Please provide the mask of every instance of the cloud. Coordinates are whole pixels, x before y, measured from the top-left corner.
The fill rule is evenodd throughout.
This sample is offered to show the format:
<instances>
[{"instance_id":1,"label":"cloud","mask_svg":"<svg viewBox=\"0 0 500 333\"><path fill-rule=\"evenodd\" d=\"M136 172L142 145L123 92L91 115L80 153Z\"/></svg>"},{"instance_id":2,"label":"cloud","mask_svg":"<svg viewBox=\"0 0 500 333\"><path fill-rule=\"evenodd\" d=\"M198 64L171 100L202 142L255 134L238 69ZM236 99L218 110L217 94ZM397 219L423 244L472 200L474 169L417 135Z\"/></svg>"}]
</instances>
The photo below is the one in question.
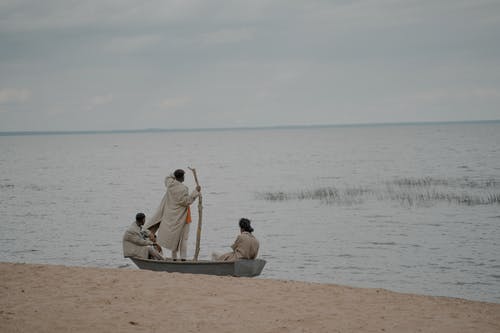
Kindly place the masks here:
<instances>
[{"instance_id":1,"label":"cloud","mask_svg":"<svg viewBox=\"0 0 500 333\"><path fill-rule=\"evenodd\" d=\"M210 45L215 44L237 43L249 40L253 38L255 31L252 29L243 28L241 29L230 29L220 30L204 34L203 33L202 39L202 43Z\"/></svg>"},{"instance_id":2,"label":"cloud","mask_svg":"<svg viewBox=\"0 0 500 333\"><path fill-rule=\"evenodd\" d=\"M29 0L2 0L0 4L0 30L9 31L32 31L66 29L83 28L98 25L112 27L132 24L143 25L152 23L156 24L168 22L174 22L192 17L198 12L201 2L197 1L155 0L144 2L138 2L134 0L124 0L118 2L114 0L88 1L48 0L42 2Z\"/></svg>"},{"instance_id":3,"label":"cloud","mask_svg":"<svg viewBox=\"0 0 500 333\"><path fill-rule=\"evenodd\" d=\"M114 99L112 94L107 94L103 95L98 95L91 98L87 105L84 109L87 111L91 111L94 110L99 107L105 105L110 104L113 100Z\"/></svg>"},{"instance_id":4,"label":"cloud","mask_svg":"<svg viewBox=\"0 0 500 333\"><path fill-rule=\"evenodd\" d=\"M139 35L141 36L123 37L116 37L112 38L108 45L108 47L112 52L125 53L136 51L140 50L159 43L162 39L162 37L158 35Z\"/></svg>"},{"instance_id":5,"label":"cloud","mask_svg":"<svg viewBox=\"0 0 500 333\"><path fill-rule=\"evenodd\" d=\"M480 98L491 98L500 99L500 89L490 88L479 88L471 91L472 96Z\"/></svg>"},{"instance_id":6,"label":"cloud","mask_svg":"<svg viewBox=\"0 0 500 333\"><path fill-rule=\"evenodd\" d=\"M22 103L28 100L29 99L31 94L29 90L25 89L6 88L8 89L4 89L0 90L0 104L5 104Z\"/></svg>"},{"instance_id":7,"label":"cloud","mask_svg":"<svg viewBox=\"0 0 500 333\"><path fill-rule=\"evenodd\" d=\"M189 98L178 97L180 98L171 98L162 100L159 104L160 108L168 110L182 107L186 105L190 102Z\"/></svg>"},{"instance_id":8,"label":"cloud","mask_svg":"<svg viewBox=\"0 0 500 333\"><path fill-rule=\"evenodd\" d=\"M112 94L108 94L106 95L102 95L93 97L91 101L92 104L97 106L111 103L113 100L113 96Z\"/></svg>"},{"instance_id":9,"label":"cloud","mask_svg":"<svg viewBox=\"0 0 500 333\"><path fill-rule=\"evenodd\" d=\"M397 120L426 120L432 112L454 119L453 109L480 118L499 118L500 70L500 44L495 42L498 38L500 3L496 0L315 0L311 1L261 0L243 2L222 0L149 0L143 3L132 0L77 1L73 0L1 0L0 5L0 111L0 129L36 125L62 128L115 126L126 128L137 126L151 127L174 112L183 115L169 120L169 126L186 126L189 120L198 123L197 127L242 124L317 123L393 121L393 114L402 115ZM36 110L37 120L24 121L24 114L16 110Z\"/></svg>"},{"instance_id":10,"label":"cloud","mask_svg":"<svg viewBox=\"0 0 500 333\"><path fill-rule=\"evenodd\" d=\"M500 99L500 90L493 88L452 88L448 89L436 89L425 91L420 92L413 94L411 99L413 103L416 102L430 103L437 102L444 102L461 101L467 99L469 100L474 99Z\"/></svg>"}]
</instances>

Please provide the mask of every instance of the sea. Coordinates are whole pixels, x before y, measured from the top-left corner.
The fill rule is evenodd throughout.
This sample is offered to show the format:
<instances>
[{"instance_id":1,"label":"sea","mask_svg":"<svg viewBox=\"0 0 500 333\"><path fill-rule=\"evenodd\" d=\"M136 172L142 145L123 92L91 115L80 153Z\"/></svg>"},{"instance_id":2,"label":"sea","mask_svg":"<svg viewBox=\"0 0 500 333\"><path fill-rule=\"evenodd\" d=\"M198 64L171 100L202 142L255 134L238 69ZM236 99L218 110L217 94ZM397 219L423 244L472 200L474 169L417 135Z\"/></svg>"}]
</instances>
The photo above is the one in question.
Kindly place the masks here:
<instances>
[{"instance_id":1,"label":"sea","mask_svg":"<svg viewBox=\"0 0 500 333\"><path fill-rule=\"evenodd\" d=\"M137 269L122 253L122 237L138 211L150 216L156 211L165 192L164 178L179 167L186 170L186 185L191 189L196 185L187 167L196 168L203 195L201 248L200 259L209 259L212 252L227 253L239 232L238 219L248 217L260 242L259 257L268 261L260 278L339 284L356 287L382 288L399 292L452 297L500 303L500 121L471 123L381 124L375 125L221 129L213 130L59 133L4 133L0 137L0 262L10 262L132 269ZM198 205L194 202L188 256L194 255Z\"/></svg>"}]
</instances>

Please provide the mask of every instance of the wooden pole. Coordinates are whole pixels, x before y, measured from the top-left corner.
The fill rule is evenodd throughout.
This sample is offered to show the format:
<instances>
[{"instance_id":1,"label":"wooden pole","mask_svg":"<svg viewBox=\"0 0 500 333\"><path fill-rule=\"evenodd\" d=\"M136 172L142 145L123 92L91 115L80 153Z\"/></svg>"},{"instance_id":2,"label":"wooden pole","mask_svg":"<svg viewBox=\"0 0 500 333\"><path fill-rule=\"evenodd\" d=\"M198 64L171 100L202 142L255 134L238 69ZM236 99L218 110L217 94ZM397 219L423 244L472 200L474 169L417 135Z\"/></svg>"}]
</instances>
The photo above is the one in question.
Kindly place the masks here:
<instances>
[{"instance_id":1,"label":"wooden pole","mask_svg":"<svg viewBox=\"0 0 500 333\"><path fill-rule=\"evenodd\" d=\"M202 224L202 208L203 210L202 202L202 198L201 191L198 198L198 223L197 230L196 245L195 254L193 260L193 261L197 261L198 259L199 254L200 250L201 232ZM199 186L199 182L197 176L196 169L188 167L192 172L197 186Z\"/></svg>"}]
</instances>

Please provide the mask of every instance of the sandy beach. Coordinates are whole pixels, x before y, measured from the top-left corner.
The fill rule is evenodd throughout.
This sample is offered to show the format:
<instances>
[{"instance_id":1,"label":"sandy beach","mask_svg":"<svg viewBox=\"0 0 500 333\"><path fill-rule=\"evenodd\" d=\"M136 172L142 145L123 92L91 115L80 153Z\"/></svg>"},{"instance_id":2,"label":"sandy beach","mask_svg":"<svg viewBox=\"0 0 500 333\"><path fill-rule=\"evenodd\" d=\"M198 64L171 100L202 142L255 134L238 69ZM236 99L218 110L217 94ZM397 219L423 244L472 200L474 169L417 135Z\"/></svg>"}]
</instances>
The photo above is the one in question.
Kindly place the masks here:
<instances>
[{"instance_id":1,"label":"sandy beach","mask_svg":"<svg viewBox=\"0 0 500 333\"><path fill-rule=\"evenodd\" d=\"M107 269L7 263L0 263L0 332L226 332L500 332L500 304L470 301L461 299L403 294L380 289L365 289L334 285L274 280L223 277L144 271L132 269Z\"/></svg>"}]
</instances>

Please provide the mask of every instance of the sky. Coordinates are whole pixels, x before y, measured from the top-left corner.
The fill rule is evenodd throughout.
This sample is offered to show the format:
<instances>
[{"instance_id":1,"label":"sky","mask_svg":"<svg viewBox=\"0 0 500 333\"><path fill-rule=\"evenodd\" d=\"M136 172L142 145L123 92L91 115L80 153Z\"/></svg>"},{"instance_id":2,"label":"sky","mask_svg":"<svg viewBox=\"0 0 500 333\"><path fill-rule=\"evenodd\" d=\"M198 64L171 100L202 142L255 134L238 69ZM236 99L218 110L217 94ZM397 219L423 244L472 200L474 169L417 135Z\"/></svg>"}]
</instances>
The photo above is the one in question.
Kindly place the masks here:
<instances>
[{"instance_id":1,"label":"sky","mask_svg":"<svg viewBox=\"0 0 500 333\"><path fill-rule=\"evenodd\" d=\"M151 0L147 1L115 0L84 1L60 0L0 0L0 131L105 130L160 128L170 129L405 122L490 120L500 120L500 0L335 0L231 1Z\"/></svg>"}]
</instances>

